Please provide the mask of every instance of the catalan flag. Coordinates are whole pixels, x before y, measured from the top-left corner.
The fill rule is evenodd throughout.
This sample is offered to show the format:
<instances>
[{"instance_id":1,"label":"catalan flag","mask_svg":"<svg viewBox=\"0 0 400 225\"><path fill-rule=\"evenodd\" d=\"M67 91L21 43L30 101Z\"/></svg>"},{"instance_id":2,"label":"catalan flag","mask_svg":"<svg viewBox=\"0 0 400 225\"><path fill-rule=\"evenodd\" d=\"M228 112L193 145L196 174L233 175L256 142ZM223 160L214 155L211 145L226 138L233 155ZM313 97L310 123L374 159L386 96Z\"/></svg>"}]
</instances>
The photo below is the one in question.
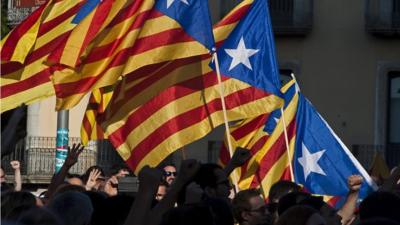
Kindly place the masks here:
<instances>
[{"instance_id":1,"label":"catalan flag","mask_svg":"<svg viewBox=\"0 0 400 225\"><path fill-rule=\"evenodd\" d=\"M279 73L276 60L274 42L272 31L272 27L266 0L255 0L247 14L234 29L222 46L218 48L217 54L219 61L220 71L222 75L228 76L242 81L267 92L280 96L280 88ZM215 64L213 63L210 65L215 69Z\"/></svg>"},{"instance_id":2,"label":"catalan flag","mask_svg":"<svg viewBox=\"0 0 400 225\"><path fill-rule=\"evenodd\" d=\"M43 4L36 10L30 15L14 29L1 41L1 61L7 61L18 62L22 64L24 63L26 57L29 53L34 45L37 37L42 18L47 12L52 4L52 0L48 0Z\"/></svg>"},{"instance_id":3,"label":"catalan flag","mask_svg":"<svg viewBox=\"0 0 400 225\"><path fill-rule=\"evenodd\" d=\"M54 95L54 90L50 79L51 71L49 67L43 63L51 52L57 48L61 44L64 37L69 34L79 20L73 21L78 12L83 18L87 13L87 11L81 11L81 7L86 5L87 1L83 0L62 0L51 2L51 7L46 8L47 12L40 17L40 23L36 37L33 41L31 49L26 49L27 54L22 63L8 61L13 59L8 57L2 58L1 73L1 112L15 108L24 103L29 104L44 98ZM16 44L12 48L16 51L21 50L24 43L24 33L18 33L23 29L17 26L4 41L5 48L11 49L11 44L9 47L10 37ZM21 25L22 27L27 21L26 19ZM13 55L11 52L7 54ZM38 9L43 11L43 8Z\"/></svg>"},{"instance_id":4,"label":"catalan flag","mask_svg":"<svg viewBox=\"0 0 400 225\"><path fill-rule=\"evenodd\" d=\"M137 1L129 1L126 5L110 23L96 35L78 67L65 69L54 72L53 81L57 97L57 109L69 109L78 103L86 93L96 88L115 83L119 76L124 76L146 65L192 56L205 54L214 44L207 1L192 0L178 1L169 1L141 0ZM71 51L65 51L60 59L68 59ZM78 55L72 55L73 60L70 65L76 65ZM67 60L59 62L68 64ZM75 38L71 33L71 41ZM78 33L74 35L82 35Z\"/></svg>"},{"instance_id":5,"label":"catalan flag","mask_svg":"<svg viewBox=\"0 0 400 225\"><path fill-rule=\"evenodd\" d=\"M238 123L231 127L230 132L232 143L234 143L234 148L239 147L245 148L250 150L252 157L247 163L240 168L233 171L239 175L239 181L238 185L240 190L252 188L261 188L263 196L267 199L270 187L276 182L283 179L288 180L292 180L289 169L289 158L286 146L283 125L283 120L279 115L277 118L277 113L281 110L279 109L268 114L261 115L251 119L247 119ZM296 99L298 98L295 81L293 79L280 89L285 98L285 122L289 141L291 147L293 145L295 136L295 112L297 107L297 103ZM220 153L220 162L225 166L230 158L227 148L224 145ZM267 124L275 124L271 132L267 131ZM293 149L291 148L290 154L293 155Z\"/></svg>"},{"instance_id":6,"label":"catalan flag","mask_svg":"<svg viewBox=\"0 0 400 225\"><path fill-rule=\"evenodd\" d=\"M216 127L224 122L219 92L217 77L215 73L208 65L211 58L210 54L200 55L147 66L133 72L132 76L126 76L125 81L116 87L113 98L105 114L105 119L102 125L111 142L125 161L136 173L145 165L155 166L177 149L204 136ZM280 99L263 91L253 87L243 82L225 77L223 83L226 93L226 106L229 119L234 120L257 116L261 113L274 110L277 103ZM216 41L223 41L247 9L251 1L244 1L230 14L214 28Z\"/></svg>"},{"instance_id":7,"label":"catalan flag","mask_svg":"<svg viewBox=\"0 0 400 225\"><path fill-rule=\"evenodd\" d=\"M114 86L107 86L102 88L97 89L92 92L82 121L81 132L81 140L84 145L87 145L89 141L100 140L107 138L104 134L103 130L97 120L104 113L107 106L110 101L113 94Z\"/></svg>"}]
</instances>

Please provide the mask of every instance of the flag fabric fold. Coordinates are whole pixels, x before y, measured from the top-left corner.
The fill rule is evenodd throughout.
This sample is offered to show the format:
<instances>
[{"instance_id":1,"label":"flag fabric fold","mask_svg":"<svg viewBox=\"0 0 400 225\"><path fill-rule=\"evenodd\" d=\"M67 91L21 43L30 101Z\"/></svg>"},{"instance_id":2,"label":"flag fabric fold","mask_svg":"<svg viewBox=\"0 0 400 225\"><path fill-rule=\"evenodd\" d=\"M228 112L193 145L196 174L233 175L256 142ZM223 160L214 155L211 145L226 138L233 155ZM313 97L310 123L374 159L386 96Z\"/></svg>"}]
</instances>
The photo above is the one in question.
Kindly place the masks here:
<instances>
[{"instance_id":1,"label":"flag fabric fold","mask_svg":"<svg viewBox=\"0 0 400 225\"><path fill-rule=\"evenodd\" d=\"M264 114L254 118L247 119L231 127L230 134L234 144L234 148L239 147L249 149L252 156L250 160L244 165L233 172L239 174L239 180L238 185L240 190L252 188L260 188L265 199L268 199L268 193L271 186L276 182L280 180L292 180L289 169L289 158L286 146L282 120L279 108L268 114ZM294 79L283 86L281 90L285 99L285 104L284 108L286 129L287 129L289 142L291 146L294 144L295 132L295 110L297 106L297 100L298 96ZM230 158L228 151L225 144L222 148L220 154L220 161L222 165L226 165ZM274 126L270 132L267 128L267 126ZM291 159L294 152L291 149L290 154Z\"/></svg>"},{"instance_id":2,"label":"flag fabric fold","mask_svg":"<svg viewBox=\"0 0 400 225\"><path fill-rule=\"evenodd\" d=\"M31 49L23 60L23 64L9 61L11 59L2 58L1 73L1 112L3 112L17 107L23 103L30 104L37 101L54 95L54 89L50 79L52 72L48 66L44 62L52 51L54 51L61 44L63 39L67 36L76 25L73 21L76 16L80 11L81 7L86 4L86 0L63 0L51 2L52 3L45 15L41 17L36 39L32 40L32 45ZM17 50L25 47L20 47L25 33L18 33L21 26L17 26L8 37L9 38L14 35L13 40L16 44L13 51L19 51ZM83 18L88 11L79 13ZM26 23L26 19L21 25L22 26ZM3 42L7 43L7 38Z\"/></svg>"},{"instance_id":3,"label":"flag fabric fold","mask_svg":"<svg viewBox=\"0 0 400 225\"><path fill-rule=\"evenodd\" d=\"M360 192L360 198L366 197L371 191L376 189L376 185L365 170L344 144L333 131L327 123L306 98L300 92L296 120L297 124L296 131L296 140L293 164L294 173L296 182L302 184L306 190L314 194L346 197L348 192L347 179L350 175L357 174L361 175L365 181L362 186Z\"/></svg>"},{"instance_id":4,"label":"flag fabric fold","mask_svg":"<svg viewBox=\"0 0 400 225\"><path fill-rule=\"evenodd\" d=\"M106 139L104 132L100 125L97 121L99 117L101 117L109 103L113 94L114 86L107 86L102 88L97 89L92 92L82 121L81 130L81 141L85 146L91 141Z\"/></svg>"},{"instance_id":5,"label":"flag fabric fold","mask_svg":"<svg viewBox=\"0 0 400 225\"><path fill-rule=\"evenodd\" d=\"M135 71L127 76L117 85L112 99L103 119L102 126L109 139L124 160L136 173L145 165L156 166L171 153L187 144L192 142L204 136L216 127L224 122L217 77L214 71L208 66L211 59L209 54L180 59L147 66ZM258 89L238 80L224 78L223 83L226 94L225 98L228 118L232 121L255 116L274 110L280 99L275 96ZM237 22L246 11L243 7L247 9L251 1L244 1L231 14L215 27L215 36L217 42L224 40Z\"/></svg>"},{"instance_id":6,"label":"flag fabric fold","mask_svg":"<svg viewBox=\"0 0 400 225\"><path fill-rule=\"evenodd\" d=\"M8 34L1 42L1 61L7 62L18 62L22 64L25 62L25 58L30 52L35 43L38 33L42 18L46 13L49 9L52 4L51 0L44 3Z\"/></svg>"},{"instance_id":7,"label":"flag fabric fold","mask_svg":"<svg viewBox=\"0 0 400 225\"><path fill-rule=\"evenodd\" d=\"M221 47L219 47L217 53L221 75L229 76L247 83L253 86L274 94L280 96L280 88L279 73L276 60L274 42L270 17L266 0L255 0L250 9L248 14L239 23ZM215 68L214 62L210 65Z\"/></svg>"},{"instance_id":8,"label":"flag fabric fold","mask_svg":"<svg viewBox=\"0 0 400 225\"><path fill-rule=\"evenodd\" d=\"M56 110L71 108L76 105L87 92L100 87L114 84L120 76L124 76L144 66L192 56L201 55L208 52L207 47L213 46L212 29L206 1L190 0L186 1L165 1L142 0L138 1L128 1L116 16L104 27L99 30L88 46L88 50L82 56L78 54L73 56L74 61L68 65L78 65L72 68L65 67L61 70L55 71L52 78L57 97ZM69 58L69 51L64 51L55 58ZM79 38L79 32L70 35L70 39ZM81 64L76 64L76 62L80 56ZM57 64L57 59L53 63Z\"/></svg>"}]
</instances>

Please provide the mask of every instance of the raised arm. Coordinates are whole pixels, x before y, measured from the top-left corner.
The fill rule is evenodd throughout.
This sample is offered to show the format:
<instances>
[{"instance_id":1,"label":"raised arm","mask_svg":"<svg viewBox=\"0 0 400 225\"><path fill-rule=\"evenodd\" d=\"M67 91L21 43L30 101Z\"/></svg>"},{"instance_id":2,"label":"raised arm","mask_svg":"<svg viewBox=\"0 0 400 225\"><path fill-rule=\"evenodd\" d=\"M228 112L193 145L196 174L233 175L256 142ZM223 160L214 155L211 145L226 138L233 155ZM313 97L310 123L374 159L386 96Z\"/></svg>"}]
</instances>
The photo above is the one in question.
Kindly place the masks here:
<instances>
[{"instance_id":1,"label":"raised arm","mask_svg":"<svg viewBox=\"0 0 400 225\"><path fill-rule=\"evenodd\" d=\"M139 189L134 202L128 215L124 225L145 225L146 215L149 213L151 206L153 200L158 188L158 186L162 178L162 171L155 168L151 168L146 165L139 173Z\"/></svg>"},{"instance_id":2,"label":"raised arm","mask_svg":"<svg viewBox=\"0 0 400 225\"><path fill-rule=\"evenodd\" d=\"M16 160L10 162L11 166L14 170L14 176L15 182L14 181L15 188L14 186L14 191L21 191L22 189L22 180L20 168L20 162Z\"/></svg>"},{"instance_id":3,"label":"raised arm","mask_svg":"<svg viewBox=\"0 0 400 225\"><path fill-rule=\"evenodd\" d=\"M64 181L67 174L71 167L77 163L79 155L81 154L84 148L84 146L80 144L73 144L72 148L68 146L68 150L67 157L64 163L59 172L54 174L53 176L47 192L47 198L51 198L59 185L61 185Z\"/></svg>"},{"instance_id":4,"label":"raised arm","mask_svg":"<svg viewBox=\"0 0 400 225\"><path fill-rule=\"evenodd\" d=\"M200 168L200 163L196 160L192 159L188 159L183 161L181 165L180 172L176 180L172 185L170 189L165 196L151 211L145 224L153 225L157 225L161 222L163 214L169 210L169 209L173 208L177 200L179 193L183 190L186 185L192 181Z\"/></svg>"},{"instance_id":5,"label":"raised arm","mask_svg":"<svg viewBox=\"0 0 400 225\"><path fill-rule=\"evenodd\" d=\"M228 163L224 169L224 171L228 177L231 174L234 169L243 165L251 158L251 154L249 150L242 148L238 147L234 153L231 159Z\"/></svg>"},{"instance_id":6,"label":"raised arm","mask_svg":"<svg viewBox=\"0 0 400 225\"><path fill-rule=\"evenodd\" d=\"M348 185L349 191L345 202L341 209L336 213L342 217L342 221L341 221L343 225L348 224L353 218L355 210L356 210L359 193L363 181L363 177L359 175L352 175L348 177Z\"/></svg>"}]
</instances>

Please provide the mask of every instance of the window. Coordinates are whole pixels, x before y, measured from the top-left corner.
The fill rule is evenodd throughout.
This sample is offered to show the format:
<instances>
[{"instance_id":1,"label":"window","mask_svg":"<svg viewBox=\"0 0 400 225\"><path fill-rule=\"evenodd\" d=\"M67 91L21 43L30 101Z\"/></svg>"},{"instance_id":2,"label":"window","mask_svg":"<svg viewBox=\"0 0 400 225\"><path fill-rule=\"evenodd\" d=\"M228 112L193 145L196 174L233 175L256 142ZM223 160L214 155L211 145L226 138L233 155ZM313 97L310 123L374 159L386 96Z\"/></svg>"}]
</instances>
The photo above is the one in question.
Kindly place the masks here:
<instances>
[{"instance_id":1,"label":"window","mask_svg":"<svg viewBox=\"0 0 400 225\"><path fill-rule=\"evenodd\" d=\"M388 77L389 79L389 92L390 92L388 96L389 97L388 102L388 114L389 112L387 124L388 130L388 142L389 144L394 143L400 144L400 71L396 72L390 72Z\"/></svg>"},{"instance_id":2,"label":"window","mask_svg":"<svg viewBox=\"0 0 400 225\"><path fill-rule=\"evenodd\" d=\"M312 27L313 13L313 0L269 0L268 2L269 4L270 14L272 22L273 31L275 35L304 35L308 33ZM231 11L237 4L241 2L240 0L221 0L221 8L220 12L221 18Z\"/></svg>"},{"instance_id":3,"label":"window","mask_svg":"<svg viewBox=\"0 0 400 225\"><path fill-rule=\"evenodd\" d=\"M400 158L400 71L393 71L388 73L388 107L387 114L388 112L387 121L387 139L386 143L387 147L386 155L388 163L391 166L397 165Z\"/></svg>"}]
</instances>

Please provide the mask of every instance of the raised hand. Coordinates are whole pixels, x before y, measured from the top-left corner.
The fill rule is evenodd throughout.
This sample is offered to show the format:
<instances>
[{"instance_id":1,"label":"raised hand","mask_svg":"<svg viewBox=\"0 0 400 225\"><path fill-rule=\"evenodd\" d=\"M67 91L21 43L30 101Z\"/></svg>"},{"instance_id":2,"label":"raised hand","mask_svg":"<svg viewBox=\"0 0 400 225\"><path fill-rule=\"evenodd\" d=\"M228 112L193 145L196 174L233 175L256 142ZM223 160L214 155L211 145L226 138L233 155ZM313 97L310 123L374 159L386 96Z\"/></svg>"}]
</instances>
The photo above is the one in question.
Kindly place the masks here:
<instances>
[{"instance_id":1,"label":"raised hand","mask_svg":"<svg viewBox=\"0 0 400 225\"><path fill-rule=\"evenodd\" d=\"M94 169L90 172L89 177L87 181L85 186L86 190L92 190L96 185L97 184L96 181L99 177L101 175L101 171L97 169Z\"/></svg>"},{"instance_id":2,"label":"raised hand","mask_svg":"<svg viewBox=\"0 0 400 225\"><path fill-rule=\"evenodd\" d=\"M72 149L69 145L68 150L68 152L67 157L64 163L66 166L71 167L75 164L77 163L79 155L81 154L84 149L84 146L80 144L73 144Z\"/></svg>"},{"instance_id":3,"label":"raised hand","mask_svg":"<svg viewBox=\"0 0 400 225\"><path fill-rule=\"evenodd\" d=\"M104 192L108 194L110 196L116 196L118 193L118 180L115 176L111 176L107 181L104 187Z\"/></svg>"},{"instance_id":4,"label":"raised hand","mask_svg":"<svg viewBox=\"0 0 400 225\"><path fill-rule=\"evenodd\" d=\"M151 168L148 166L144 166L139 173L139 187L147 187L145 188L152 187L158 187L159 184L162 179L162 176L163 174L161 170L155 168Z\"/></svg>"},{"instance_id":5,"label":"raised hand","mask_svg":"<svg viewBox=\"0 0 400 225\"><path fill-rule=\"evenodd\" d=\"M184 184L185 184L192 181L194 177L200 168L200 164L197 160L193 159L183 160L180 169L180 173L178 176L177 181L181 182Z\"/></svg>"},{"instance_id":6,"label":"raised hand","mask_svg":"<svg viewBox=\"0 0 400 225\"><path fill-rule=\"evenodd\" d=\"M20 162L16 160L14 160L10 162L11 167L15 170L20 170Z\"/></svg>"},{"instance_id":7,"label":"raised hand","mask_svg":"<svg viewBox=\"0 0 400 225\"><path fill-rule=\"evenodd\" d=\"M244 148L238 147L235 152L234 152L231 160L232 162L232 164L235 168L243 165L251 158L251 154L249 150Z\"/></svg>"},{"instance_id":8,"label":"raised hand","mask_svg":"<svg viewBox=\"0 0 400 225\"><path fill-rule=\"evenodd\" d=\"M359 175L352 175L348 177L348 187L350 192L355 192L359 191L363 182L363 177Z\"/></svg>"}]
</instances>

